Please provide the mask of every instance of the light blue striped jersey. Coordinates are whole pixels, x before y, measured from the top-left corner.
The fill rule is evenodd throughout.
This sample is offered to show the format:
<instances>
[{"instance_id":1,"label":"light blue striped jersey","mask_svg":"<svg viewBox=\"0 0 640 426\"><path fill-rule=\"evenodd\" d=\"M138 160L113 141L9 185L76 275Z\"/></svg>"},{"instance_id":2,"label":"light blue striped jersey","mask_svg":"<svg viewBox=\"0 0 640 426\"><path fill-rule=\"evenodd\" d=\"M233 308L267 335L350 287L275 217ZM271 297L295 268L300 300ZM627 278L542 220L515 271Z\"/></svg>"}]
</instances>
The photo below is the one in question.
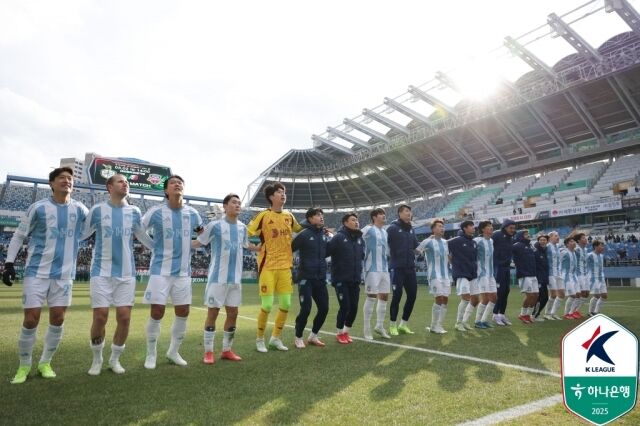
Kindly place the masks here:
<instances>
[{"instance_id":1,"label":"light blue striped jersey","mask_svg":"<svg viewBox=\"0 0 640 426\"><path fill-rule=\"evenodd\" d=\"M449 265L449 254L447 241L442 238L431 238L431 237L422 241L419 245L417 249L424 252L427 266L428 279L433 279L450 280Z\"/></svg>"},{"instance_id":2,"label":"light blue striped jersey","mask_svg":"<svg viewBox=\"0 0 640 426\"><path fill-rule=\"evenodd\" d=\"M121 206L115 206L108 201L93 206L89 212L88 218L85 224L82 239L86 239L94 233L96 234L92 260L91 277L107 277L126 278L133 277L136 273L133 248L133 234L146 246L152 249L153 241L143 229L141 221L142 215L140 209L136 206L125 204Z\"/></svg>"},{"instance_id":3,"label":"light blue striped jersey","mask_svg":"<svg viewBox=\"0 0 640 426\"><path fill-rule=\"evenodd\" d=\"M604 258L603 254L598 254L592 251L587 257L586 268L588 280L591 286L597 282L605 282L604 269Z\"/></svg>"},{"instance_id":4,"label":"light blue striped jersey","mask_svg":"<svg viewBox=\"0 0 640 426\"><path fill-rule=\"evenodd\" d=\"M587 252L586 248L582 248L581 246L577 245L575 251L577 264L576 269L576 274L579 276L586 276L586 262Z\"/></svg>"},{"instance_id":5,"label":"light blue striped jersey","mask_svg":"<svg viewBox=\"0 0 640 426\"><path fill-rule=\"evenodd\" d=\"M388 259L387 257L389 252L388 245L388 236L386 230L373 225L367 225L362 230L362 237L365 242L365 272L388 272Z\"/></svg>"},{"instance_id":6,"label":"light blue striped jersey","mask_svg":"<svg viewBox=\"0 0 640 426\"><path fill-rule=\"evenodd\" d=\"M82 203L72 199L67 204L58 204L51 197L36 202L30 206L13 236L9 248L7 256L7 262L14 262L25 238L30 235L24 276L51 279L66 280L75 278L78 248L83 226L87 216L88 210Z\"/></svg>"},{"instance_id":7,"label":"light blue striped jersey","mask_svg":"<svg viewBox=\"0 0 640 426\"><path fill-rule=\"evenodd\" d=\"M571 251L565 248L561 250L561 275L565 283L570 282L577 282L577 259L575 251Z\"/></svg>"},{"instance_id":8,"label":"light blue striped jersey","mask_svg":"<svg viewBox=\"0 0 640 426\"><path fill-rule=\"evenodd\" d=\"M209 268L208 283L235 284L240 284L242 278L243 256L243 249L248 247L248 235L246 225L239 221L236 223L229 223L225 218L211 222L206 225L204 230L197 238L200 243L204 245L211 243L211 259Z\"/></svg>"},{"instance_id":9,"label":"light blue striped jersey","mask_svg":"<svg viewBox=\"0 0 640 426\"><path fill-rule=\"evenodd\" d=\"M143 227L153 236L153 249L149 275L170 276L179 276L183 277L191 275L191 240L192 230L202 224L202 220L196 210L190 206L184 204L181 208L171 209L166 202L149 209L142 219Z\"/></svg>"},{"instance_id":10,"label":"light blue striped jersey","mask_svg":"<svg viewBox=\"0 0 640 426\"><path fill-rule=\"evenodd\" d=\"M549 243L546 248L548 262L549 268L549 276L557 277L561 277L561 264L560 266L561 253L560 246L557 244Z\"/></svg>"},{"instance_id":11,"label":"light blue striped jersey","mask_svg":"<svg viewBox=\"0 0 640 426\"><path fill-rule=\"evenodd\" d=\"M493 254L494 250L493 245L493 239L490 237L488 238L480 237L473 238L477 245L477 278L494 278L493 259Z\"/></svg>"}]
</instances>

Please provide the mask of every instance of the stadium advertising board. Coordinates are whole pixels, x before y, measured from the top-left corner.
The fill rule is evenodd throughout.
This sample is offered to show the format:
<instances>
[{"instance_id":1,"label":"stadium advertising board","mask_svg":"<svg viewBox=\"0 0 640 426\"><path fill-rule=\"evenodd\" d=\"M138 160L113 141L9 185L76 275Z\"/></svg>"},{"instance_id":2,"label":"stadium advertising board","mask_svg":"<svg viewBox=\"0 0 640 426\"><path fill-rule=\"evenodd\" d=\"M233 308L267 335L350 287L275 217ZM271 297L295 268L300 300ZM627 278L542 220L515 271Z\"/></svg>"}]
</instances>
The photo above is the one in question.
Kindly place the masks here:
<instances>
[{"instance_id":1,"label":"stadium advertising board","mask_svg":"<svg viewBox=\"0 0 640 426\"><path fill-rule=\"evenodd\" d=\"M500 218L500 222L503 223L506 219L511 220L515 222L521 222L533 220L536 218L536 213L524 213L526 214L521 214L506 216Z\"/></svg>"},{"instance_id":2,"label":"stadium advertising board","mask_svg":"<svg viewBox=\"0 0 640 426\"><path fill-rule=\"evenodd\" d=\"M105 185L107 180L112 176L116 174L121 174L127 177L128 182L131 189L137 189L155 191L162 191L164 183L171 174L169 167L157 165L140 163L109 158L99 157L95 157L88 169L89 180L92 184Z\"/></svg>"},{"instance_id":3,"label":"stadium advertising board","mask_svg":"<svg viewBox=\"0 0 640 426\"><path fill-rule=\"evenodd\" d=\"M585 205L581 205L557 209L553 209L549 212L551 217L555 217L575 215L594 213L605 211L617 210L622 209L622 203L620 199L612 201L604 202Z\"/></svg>"}]
</instances>

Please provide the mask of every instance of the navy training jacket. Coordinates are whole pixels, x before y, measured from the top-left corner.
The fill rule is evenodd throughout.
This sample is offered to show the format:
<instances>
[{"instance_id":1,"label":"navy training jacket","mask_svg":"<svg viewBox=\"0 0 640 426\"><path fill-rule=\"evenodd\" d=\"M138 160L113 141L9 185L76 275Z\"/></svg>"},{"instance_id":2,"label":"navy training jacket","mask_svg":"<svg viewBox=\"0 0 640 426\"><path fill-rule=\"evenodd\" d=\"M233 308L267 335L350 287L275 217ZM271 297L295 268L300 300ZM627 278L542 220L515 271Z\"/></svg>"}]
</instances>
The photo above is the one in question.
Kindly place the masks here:
<instances>
[{"instance_id":1,"label":"navy training jacket","mask_svg":"<svg viewBox=\"0 0 640 426\"><path fill-rule=\"evenodd\" d=\"M513 258L516 269L516 278L531 277L537 277L536 270L536 256L533 248L530 243L530 240L524 238L525 231L518 231L515 236L515 243L513 246Z\"/></svg>"},{"instance_id":2,"label":"navy training jacket","mask_svg":"<svg viewBox=\"0 0 640 426\"><path fill-rule=\"evenodd\" d=\"M447 241L449 252L451 256L452 273L453 279L464 278L471 280L477 278L477 244L473 239L473 237L468 237L461 231L459 231L458 236Z\"/></svg>"},{"instance_id":3,"label":"navy training jacket","mask_svg":"<svg viewBox=\"0 0 640 426\"><path fill-rule=\"evenodd\" d=\"M505 228L510 225L515 224L515 222L508 219L506 219L502 225L500 230L495 231L492 237L494 245L494 269L501 267L509 267L512 259L512 253L513 237L508 235L505 231Z\"/></svg>"},{"instance_id":4,"label":"navy training jacket","mask_svg":"<svg viewBox=\"0 0 640 426\"><path fill-rule=\"evenodd\" d=\"M298 281L302 279L311 280L326 280L327 264L325 259L327 256L327 240L324 234L324 229L311 225L307 222L300 223L305 229L298 234L292 241L292 252L299 251L300 261L296 277Z\"/></svg>"},{"instance_id":5,"label":"navy training jacket","mask_svg":"<svg viewBox=\"0 0 640 426\"><path fill-rule=\"evenodd\" d=\"M355 282L360 283L362 280L363 260L365 255L364 244L362 233L359 229L355 230L350 230L343 226L340 229L329 242L327 246L327 254L331 256L331 278L332 284L343 282Z\"/></svg>"},{"instance_id":6,"label":"navy training jacket","mask_svg":"<svg viewBox=\"0 0 640 426\"><path fill-rule=\"evenodd\" d=\"M389 265L390 269L403 268L415 268L415 250L419 244L413 229L411 223L406 223L398 219L391 223L387 229L390 258Z\"/></svg>"}]
</instances>

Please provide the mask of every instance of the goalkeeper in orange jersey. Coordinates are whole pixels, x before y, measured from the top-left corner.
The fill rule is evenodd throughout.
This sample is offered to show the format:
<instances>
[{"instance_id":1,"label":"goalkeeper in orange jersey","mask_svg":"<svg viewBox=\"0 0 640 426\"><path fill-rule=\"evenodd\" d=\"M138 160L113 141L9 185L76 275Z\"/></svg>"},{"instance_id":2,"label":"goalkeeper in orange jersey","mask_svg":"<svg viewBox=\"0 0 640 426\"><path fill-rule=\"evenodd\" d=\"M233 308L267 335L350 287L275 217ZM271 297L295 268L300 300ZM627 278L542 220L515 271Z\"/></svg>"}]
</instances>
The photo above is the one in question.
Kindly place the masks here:
<instances>
[{"instance_id":1,"label":"goalkeeper in orange jersey","mask_svg":"<svg viewBox=\"0 0 640 426\"><path fill-rule=\"evenodd\" d=\"M291 246L292 234L303 230L291 212L283 210L286 199L286 189L283 184L276 182L265 187L264 195L272 207L259 213L249 224L247 229L251 236L259 236L262 244L258 255L259 291L261 299L261 307L258 317L256 347L258 351L263 353L268 351L264 338L267 321L274 302L274 293L278 294L279 309L275 321L275 326L268 344L269 348L284 351L288 350L281 340L281 335L291 304L291 297L293 290L291 269L293 257Z\"/></svg>"}]
</instances>

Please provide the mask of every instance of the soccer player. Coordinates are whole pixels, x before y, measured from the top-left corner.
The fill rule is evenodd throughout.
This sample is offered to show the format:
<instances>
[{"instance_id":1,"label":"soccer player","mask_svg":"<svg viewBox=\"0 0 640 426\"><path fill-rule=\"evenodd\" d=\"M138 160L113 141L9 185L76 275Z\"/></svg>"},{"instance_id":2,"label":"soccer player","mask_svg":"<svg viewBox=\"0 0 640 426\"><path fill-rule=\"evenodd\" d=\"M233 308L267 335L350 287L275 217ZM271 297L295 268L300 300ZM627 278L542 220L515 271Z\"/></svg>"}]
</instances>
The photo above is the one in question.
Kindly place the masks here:
<instances>
[{"instance_id":1,"label":"soccer player","mask_svg":"<svg viewBox=\"0 0 640 426\"><path fill-rule=\"evenodd\" d=\"M329 242L327 248L327 253L331 258L331 275L332 285L335 289L339 304L339 308L336 319L337 334L336 339L341 344L353 343L349 333L357 314L359 299L359 287L362 280L363 259L365 254L364 249L364 243L359 225L357 214L353 213L346 213L342 219L342 226Z\"/></svg>"},{"instance_id":2,"label":"soccer player","mask_svg":"<svg viewBox=\"0 0 640 426\"><path fill-rule=\"evenodd\" d=\"M373 340L371 329L371 319L377 299L376 316L376 324L374 331L383 338L389 339L390 337L384 327L384 322L388 297L391 287L387 258L389 250L387 233L383 228L386 218L386 212L379 207L369 212L372 224L365 226L362 230L362 237L365 243L365 286L366 298L363 309L364 323L363 337L368 340Z\"/></svg>"},{"instance_id":3,"label":"soccer player","mask_svg":"<svg viewBox=\"0 0 640 426\"><path fill-rule=\"evenodd\" d=\"M561 272L567 297L563 319L575 319L573 315L573 304L577 290L579 289L579 285L576 272L577 266L577 258L575 253L576 243L575 239L572 237L567 237L564 241L565 248L561 250Z\"/></svg>"},{"instance_id":4,"label":"soccer player","mask_svg":"<svg viewBox=\"0 0 640 426\"><path fill-rule=\"evenodd\" d=\"M448 298L451 292L451 285L449 273L449 254L447 241L443 238L444 234L444 221L437 219L431 223L432 236L422 241L418 246L417 250L424 253L427 266L430 292L435 298L432 308L432 318L430 327L426 327L428 331L438 334L443 334L447 332L442 326L447 310Z\"/></svg>"},{"instance_id":5,"label":"soccer player","mask_svg":"<svg viewBox=\"0 0 640 426\"><path fill-rule=\"evenodd\" d=\"M264 336L268 317L273 305L275 292L279 297L279 308L275 321L275 325L269 343L270 348L282 351L288 350L281 340L281 335L291 304L291 295L293 291L291 269L293 262L293 257L291 249L292 233L304 230L298 223L293 214L283 209L286 199L286 188L282 183L276 182L265 187L264 194L271 207L259 213L248 225L248 231L251 236L259 236L261 241L261 248L258 256L259 274L259 292L261 300L261 307L258 317L256 347L258 351L264 353L268 351L264 340Z\"/></svg>"},{"instance_id":6,"label":"soccer player","mask_svg":"<svg viewBox=\"0 0 640 426\"><path fill-rule=\"evenodd\" d=\"M592 242L593 251L587 256L587 273L588 281L590 284L590 289L593 296L590 301L589 306L589 315L592 316L600 313L602 305L607 298L607 291L606 282L604 274L604 259L603 254L605 250L605 246L603 242L596 240Z\"/></svg>"},{"instance_id":7,"label":"soccer player","mask_svg":"<svg viewBox=\"0 0 640 426\"><path fill-rule=\"evenodd\" d=\"M418 243L414 230L411 223L412 215L411 206L401 204L398 208L398 219L392 222L387 229L389 248L391 277L393 293L390 308L390 335L407 334L415 334L408 326L408 322L414 307L417 295L417 281L415 265L415 256ZM406 293L407 297L404 305L400 324L396 327L396 321L403 292L403 288Z\"/></svg>"},{"instance_id":8,"label":"soccer player","mask_svg":"<svg viewBox=\"0 0 640 426\"><path fill-rule=\"evenodd\" d=\"M562 318L556 315L557 310L564 300L565 294L565 289L561 269L561 252L559 244L559 234L555 231L548 233L547 256L549 267L549 283L550 297L546 309L544 318L548 320L559 320Z\"/></svg>"},{"instance_id":9,"label":"soccer player","mask_svg":"<svg viewBox=\"0 0 640 426\"><path fill-rule=\"evenodd\" d=\"M461 298L458 308L455 329L464 332L472 328L468 321L479 302L479 290L477 280L477 244L474 240L475 227L473 221L466 220L461 223L459 234L447 242L449 251L453 278L456 283L457 294Z\"/></svg>"},{"instance_id":10,"label":"soccer player","mask_svg":"<svg viewBox=\"0 0 640 426\"><path fill-rule=\"evenodd\" d=\"M116 375L126 372L119 360L125 348L125 344L129 331L131 312L135 297L136 272L133 253L133 235L146 246L151 248L154 242L143 229L141 221L142 214L139 208L128 204L126 198L129 194L129 185L126 177L118 173L110 177L105 184L110 200L93 206L88 215L81 238L85 239L96 233L91 267L90 290L91 302L93 310L93 320L90 333L90 345L93 355L92 365L87 374L99 376L102 370L105 329L111 305L115 306L117 326L113 337L109 367Z\"/></svg>"},{"instance_id":11,"label":"soccer player","mask_svg":"<svg viewBox=\"0 0 640 426\"><path fill-rule=\"evenodd\" d=\"M83 204L71 198L74 183L73 170L67 167L55 168L49 175L49 182L52 192L52 197L35 202L30 206L12 238L8 248L3 274L3 282L10 286L16 277L14 263L25 239L30 236L24 274L22 303L24 311L23 323L18 342L20 365L11 383L20 384L25 382L31 369L33 348L42 308L45 301L49 307L49 325L45 335L43 352L37 368L38 372L43 378L50 379L57 377L51 366L51 361L61 341L66 308L71 305L73 281L75 277L78 247L82 229L88 210Z\"/></svg>"},{"instance_id":12,"label":"soccer player","mask_svg":"<svg viewBox=\"0 0 640 426\"><path fill-rule=\"evenodd\" d=\"M312 306L312 300L316 303L317 312L313 322L312 329L307 340L307 344L324 348L325 343L321 341L318 335L328 313L329 303L326 278L327 274L327 238L325 234L323 210L319 208L310 208L306 213L306 222L301 225L306 228L296 236L292 243L292 252L299 251L300 263L298 277L298 282L300 306L300 312L296 319L295 326L295 347L301 349L305 348L305 343L303 339L303 334Z\"/></svg>"},{"instance_id":13,"label":"soccer player","mask_svg":"<svg viewBox=\"0 0 640 426\"><path fill-rule=\"evenodd\" d=\"M513 237L515 233L515 222L511 220L507 219L502 224L501 229L494 232L492 237L494 245L494 271L497 284L497 302L494 308L494 321L497 325L504 326L513 324L505 315L510 287L510 282L511 278L510 271L510 267L512 259L512 253Z\"/></svg>"},{"instance_id":14,"label":"soccer player","mask_svg":"<svg viewBox=\"0 0 640 426\"><path fill-rule=\"evenodd\" d=\"M228 194L223 200L223 208L225 215L222 219L209 222L204 229L192 243L193 248L201 247L211 243L211 258L207 283L204 295L205 304L208 308L204 328L204 354L203 363L208 364L215 364L214 345L216 330L216 322L221 306L225 307L226 317L224 325L223 344L221 358L233 361L239 361L243 359L232 351L232 345L236 329L236 323L238 311L242 298L242 288L241 284L243 260L243 249L258 250L256 246L249 243L246 227L238 218L241 211L241 200L237 194Z\"/></svg>"},{"instance_id":15,"label":"soccer player","mask_svg":"<svg viewBox=\"0 0 640 426\"><path fill-rule=\"evenodd\" d=\"M577 243L575 251L577 263L576 272L578 283L578 288L576 288L576 296L572 307L573 315L576 319L583 318L579 310L583 303L587 302L589 295L589 288L590 286L587 278L586 263L588 253L587 252L587 248L588 241L587 236L583 233L579 233L574 236L574 239Z\"/></svg>"},{"instance_id":16,"label":"soccer player","mask_svg":"<svg viewBox=\"0 0 640 426\"><path fill-rule=\"evenodd\" d=\"M529 238L529 232L525 229L517 232L515 236L515 242L513 246L513 258L516 269L516 276L521 292L525 294L520 314L518 317L523 323L530 324L534 322L531 315L537 302L539 290L536 272L536 259L534 249Z\"/></svg>"},{"instance_id":17,"label":"soccer player","mask_svg":"<svg viewBox=\"0 0 640 426\"><path fill-rule=\"evenodd\" d=\"M539 235L537 238L537 242L534 244L536 261L536 275L539 287L539 295L538 302L534 308L533 319L538 322L542 322L546 320L540 316L548 302L549 266L546 247L548 242L548 237L545 235Z\"/></svg>"},{"instance_id":18,"label":"soccer player","mask_svg":"<svg viewBox=\"0 0 640 426\"><path fill-rule=\"evenodd\" d=\"M180 355L178 351L186 333L187 320L192 299L191 276L191 231L202 232L202 220L195 209L183 203L184 181L179 175L172 175L164 183L164 191L167 202L153 207L147 211L142 220L144 228L153 235L153 247L149 279L142 303L150 304L150 318L146 327L147 343L147 352L144 367L148 369L155 369L157 359L157 342L159 338L161 321L164 316L166 303L170 296L174 306L175 318L172 326L170 346L165 356L170 362L179 366L186 366L187 362Z\"/></svg>"},{"instance_id":19,"label":"soccer player","mask_svg":"<svg viewBox=\"0 0 640 426\"><path fill-rule=\"evenodd\" d=\"M481 221L478 226L481 236L475 238L477 250L477 285L480 292L480 302L476 313L475 324L475 328L486 329L493 327L488 323L489 315L493 313L493 308L497 300L497 286L494 275L493 258L494 249L492 236L493 232L493 224L489 221Z\"/></svg>"}]
</instances>

